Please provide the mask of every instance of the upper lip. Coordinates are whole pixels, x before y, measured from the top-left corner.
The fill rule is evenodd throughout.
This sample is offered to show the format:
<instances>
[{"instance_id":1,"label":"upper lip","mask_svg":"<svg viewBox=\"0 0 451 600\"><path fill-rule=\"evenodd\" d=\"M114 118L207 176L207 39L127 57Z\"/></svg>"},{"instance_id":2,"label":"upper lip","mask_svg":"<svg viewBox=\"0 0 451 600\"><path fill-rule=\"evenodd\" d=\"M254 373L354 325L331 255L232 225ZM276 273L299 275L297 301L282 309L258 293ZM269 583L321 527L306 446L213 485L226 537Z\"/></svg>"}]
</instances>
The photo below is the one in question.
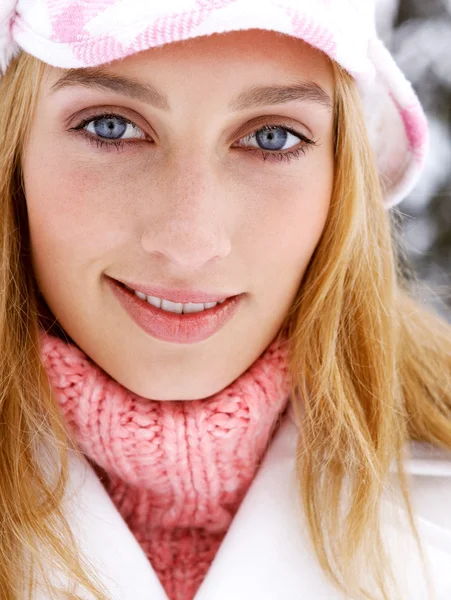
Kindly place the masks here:
<instances>
[{"instance_id":1,"label":"upper lip","mask_svg":"<svg viewBox=\"0 0 451 600\"><path fill-rule=\"evenodd\" d=\"M226 299L236 294L212 293L207 293L203 291L170 288L166 288L159 286L150 286L121 279L115 279L134 291L138 291L148 296L153 296L177 303L200 303L217 302Z\"/></svg>"}]
</instances>

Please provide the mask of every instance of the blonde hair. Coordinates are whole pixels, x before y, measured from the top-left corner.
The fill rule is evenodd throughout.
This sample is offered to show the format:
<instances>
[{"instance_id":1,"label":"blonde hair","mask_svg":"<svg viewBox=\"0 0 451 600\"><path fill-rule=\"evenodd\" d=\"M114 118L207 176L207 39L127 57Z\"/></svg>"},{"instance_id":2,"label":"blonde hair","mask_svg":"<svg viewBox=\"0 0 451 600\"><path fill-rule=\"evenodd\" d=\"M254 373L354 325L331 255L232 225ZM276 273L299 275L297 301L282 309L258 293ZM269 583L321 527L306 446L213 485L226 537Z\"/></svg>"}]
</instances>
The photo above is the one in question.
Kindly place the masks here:
<instances>
[{"instance_id":1,"label":"blonde hair","mask_svg":"<svg viewBox=\"0 0 451 600\"><path fill-rule=\"evenodd\" d=\"M312 543L322 569L337 586L354 598L394 600L387 583L393 576L381 538L379 508L382 493L392 462L396 461L403 494L414 527L402 462L402 452L408 439L422 440L451 450L451 326L413 300L398 265L397 233L383 204L379 178L369 145L360 100L352 78L336 65L336 180L326 226L306 272L296 300L281 329L290 341L290 363L294 381L293 404L301 433L296 463L302 501ZM0 337L1 367L0 409L3 426L0 442L1 511L0 562L0 591L3 600L22 600L26 581L29 599L38 580L50 591L53 584L46 575L50 565L64 573L75 588L64 596L77 599L76 584L100 600L108 598L91 566L78 550L61 503L69 480L68 449L72 444L40 359L38 292L31 265L26 206L21 176L21 154L33 113L36 97L45 66L23 52L10 66L0 85L0 195L2 260L0 270ZM358 562L363 555L380 597L361 584ZM42 447L52 448L57 457L43 468ZM48 478L49 465L53 465L53 485ZM350 493L343 498L344 480Z\"/></svg>"}]
</instances>

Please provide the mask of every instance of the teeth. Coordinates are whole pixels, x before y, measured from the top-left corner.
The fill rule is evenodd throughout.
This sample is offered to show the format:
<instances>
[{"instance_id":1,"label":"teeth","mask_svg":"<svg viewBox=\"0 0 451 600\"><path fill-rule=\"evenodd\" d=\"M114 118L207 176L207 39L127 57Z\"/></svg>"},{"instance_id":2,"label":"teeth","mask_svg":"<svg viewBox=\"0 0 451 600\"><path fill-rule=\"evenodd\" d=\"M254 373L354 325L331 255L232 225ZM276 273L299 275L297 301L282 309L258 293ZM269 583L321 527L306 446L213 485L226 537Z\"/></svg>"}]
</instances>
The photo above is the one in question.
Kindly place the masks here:
<instances>
[{"instance_id":1,"label":"teeth","mask_svg":"<svg viewBox=\"0 0 451 600\"><path fill-rule=\"evenodd\" d=\"M175 313L180 314L182 313L183 305L182 303L176 303L163 299L161 302L161 308L164 310Z\"/></svg>"},{"instance_id":2,"label":"teeth","mask_svg":"<svg viewBox=\"0 0 451 600\"><path fill-rule=\"evenodd\" d=\"M206 308L211 308L211 306L204 305L203 303L188 303L183 305L183 312L186 313L191 313L200 312L204 310ZM208 303L214 305L217 303Z\"/></svg>"},{"instance_id":3,"label":"teeth","mask_svg":"<svg viewBox=\"0 0 451 600\"><path fill-rule=\"evenodd\" d=\"M150 296L145 296L144 299L147 299L148 302L154 306L158 308L161 308L161 303L162 303L161 299L156 297Z\"/></svg>"},{"instance_id":4,"label":"teeth","mask_svg":"<svg viewBox=\"0 0 451 600\"><path fill-rule=\"evenodd\" d=\"M152 296L147 296L141 292L135 291L135 295L144 300L146 300L152 305L163 310L177 314L184 314L200 312L206 309L210 309L214 307L218 304L225 302L225 299L217 302L199 303L187 303L185 304L172 302L167 300Z\"/></svg>"}]
</instances>

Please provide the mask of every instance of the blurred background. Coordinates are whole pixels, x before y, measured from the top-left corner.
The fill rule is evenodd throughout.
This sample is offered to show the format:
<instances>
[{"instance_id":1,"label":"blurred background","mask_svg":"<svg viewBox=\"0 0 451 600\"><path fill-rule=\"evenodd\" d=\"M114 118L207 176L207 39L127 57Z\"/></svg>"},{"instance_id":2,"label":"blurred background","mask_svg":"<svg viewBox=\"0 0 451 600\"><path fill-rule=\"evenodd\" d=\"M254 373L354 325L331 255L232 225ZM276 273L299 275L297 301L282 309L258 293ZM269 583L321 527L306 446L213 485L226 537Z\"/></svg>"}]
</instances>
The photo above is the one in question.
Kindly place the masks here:
<instances>
[{"instance_id":1,"label":"blurred background","mask_svg":"<svg viewBox=\"0 0 451 600\"><path fill-rule=\"evenodd\" d=\"M401 68L412 83L428 115L431 131L431 149L425 172L415 190L397 207L402 214L394 217L400 225L408 257L414 268L414 274L418 281L415 290L425 303L430 304L451 323L451 0L378 0L378 24L379 32Z\"/></svg>"}]
</instances>

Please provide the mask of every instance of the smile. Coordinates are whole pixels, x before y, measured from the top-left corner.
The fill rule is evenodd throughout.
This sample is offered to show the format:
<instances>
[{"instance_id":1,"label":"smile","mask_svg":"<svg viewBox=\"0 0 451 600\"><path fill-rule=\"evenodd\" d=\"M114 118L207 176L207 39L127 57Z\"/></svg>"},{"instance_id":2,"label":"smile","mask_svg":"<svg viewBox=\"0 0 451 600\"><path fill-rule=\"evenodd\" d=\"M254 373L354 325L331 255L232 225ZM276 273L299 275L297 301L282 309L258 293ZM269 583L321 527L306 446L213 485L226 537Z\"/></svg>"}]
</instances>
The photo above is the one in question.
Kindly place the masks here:
<instances>
[{"instance_id":1,"label":"smile","mask_svg":"<svg viewBox=\"0 0 451 600\"><path fill-rule=\"evenodd\" d=\"M129 289L139 298L146 301L153 306L165 311L177 314L182 314L195 313L214 308L218 304L225 302L225 299L217 302L199 303L185 303L187 304L172 302L165 299L152 296L147 296L141 292Z\"/></svg>"},{"instance_id":2,"label":"smile","mask_svg":"<svg viewBox=\"0 0 451 600\"><path fill-rule=\"evenodd\" d=\"M154 296L148 296L141 292L136 291L108 277L106 281L128 316L143 330L149 335L163 341L175 343L190 344L200 342L207 339L222 329L229 322L239 309L244 299L245 294L241 294L215 302L199 303L177 303Z\"/></svg>"}]
</instances>

